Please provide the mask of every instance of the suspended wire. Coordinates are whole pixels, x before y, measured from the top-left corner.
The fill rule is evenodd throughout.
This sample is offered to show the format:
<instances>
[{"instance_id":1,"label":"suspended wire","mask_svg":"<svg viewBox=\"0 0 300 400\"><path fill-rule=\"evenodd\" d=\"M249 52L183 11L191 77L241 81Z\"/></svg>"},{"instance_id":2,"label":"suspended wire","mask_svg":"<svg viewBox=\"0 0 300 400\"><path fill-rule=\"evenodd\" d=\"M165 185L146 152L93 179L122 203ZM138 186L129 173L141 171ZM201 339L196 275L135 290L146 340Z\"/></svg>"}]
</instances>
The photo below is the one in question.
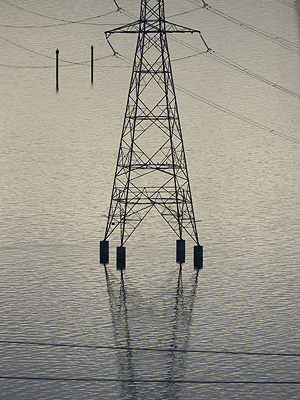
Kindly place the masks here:
<instances>
[{"instance_id":1,"label":"suspended wire","mask_svg":"<svg viewBox=\"0 0 300 400\"><path fill-rule=\"evenodd\" d=\"M168 16L168 18L171 18L187 14L192 12L197 11L204 8L204 6L199 6L199 7L189 10L179 13Z\"/></svg>"},{"instance_id":2,"label":"suspended wire","mask_svg":"<svg viewBox=\"0 0 300 400\"><path fill-rule=\"evenodd\" d=\"M1 27L10 28L31 29L49 28L65 26L75 24L94 25L109 26L113 24L103 23L90 23L86 21L88 21L101 18L109 15L118 12L118 10L113 10L115 11L108 12L104 14L99 15L92 17L86 18L81 20L73 21L68 21L56 24L44 25L10 25L0 24Z\"/></svg>"},{"instance_id":3,"label":"suspended wire","mask_svg":"<svg viewBox=\"0 0 300 400\"><path fill-rule=\"evenodd\" d=\"M213 60L236 70L261 81L295 97L300 98L300 94L292 91L286 88L266 79L234 62L222 55L212 51L200 52L198 48L187 43L180 39L172 37L172 39L195 51L196 54L173 60L173 62L201 54L209 55ZM249 119L240 114L234 112L208 100L177 85L179 89L187 94L212 106L213 107L253 125L281 137L292 141L296 143L300 143L300 140L294 138ZM47 58L54 59L56 58L35 51L27 48L8 39L0 35L0 37L7 42L24 50ZM13 68L50 68L50 66L17 66L1 64L1 66ZM66 60L59 60L62 62L72 65L83 65L89 63L89 60L81 62L74 62ZM131 61L127 58L116 52L115 56L126 62L131 64ZM123 12L127 15L134 17L133 14L129 13L124 10L119 8L117 11L121 10ZM13 4L5 0L0 0L11 5Z\"/></svg>"},{"instance_id":4,"label":"suspended wire","mask_svg":"<svg viewBox=\"0 0 300 400\"><path fill-rule=\"evenodd\" d=\"M287 94L297 98L300 99L300 94L287 88L277 84L261 76L256 73L251 71L235 62L224 56L214 51L204 53L207 55L212 59L217 62L230 68L249 76L255 79L273 87Z\"/></svg>"},{"instance_id":5,"label":"suspended wire","mask_svg":"<svg viewBox=\"0 0 300 400\"><path fill-rule=\"evenodd\" d=\"M53 69L57 67L54 65L36 66L38 65L22 65L2 64L0 62L0 67L10 68L17 69ZM85 66L89 66L91 60L87 60L79 63L74 63L70 61L69 64L65 64L59 66L61 67L66 67ZM117 66L106 65L108 66L102 65L96 65L93 67L102 68L121 68ZM100 58L96 58L92 61L96 62L100 60L102 60L113 57L113 55L107 55L109 56L98 57Z\"/></svg>"},{"instance_id":6,"label":"suspended wire","mask_svg":"<svg viewBox=\"0 0 300 400\"><path fill-rule=\"evenodd\" d=\"M242 28L252 32L253 33L262 37L267 40L272 42L288 50L300 55L300 50L298 45L292 42L285 39L262 30L251 25L243 22L207 4L206 4L205 8L209 11L241 27Z\"/></svg>"},{"instance_id":7,"label":"suspended wire","mask_svg":"<svg viewBox=\"0 0 300 400\"><path fill-rule=\"evenodd\" d=\"M15 42L8 39L1 35L0 34L0 38L8 43L10 43L12 45L22 49L23 50L40 56L51 59L55 59L55 57L49 56L31 49L28 48ZM0 0L1 1L3 0Z\"/></svg>"},{"instance_id":8,"label":"suspended wire","mask_svg":"<svg viewBox=\"0 0 300 400\"><path fill-rule=\"evenodd\" d=\"M120 346L104 345L88 345L78 344L56 343L35 342L31 341L20 341L4 340L0 340L0 344L9 345L29 345L33 346L54 347L92 349L119 350L145 351L156 352L168 352L191 353L200 353L224 355L240 355L251 356L292 357L300 357L300 353L283 353L261 352L228 351L206 350L180 349L172 348L168 349L162 348L153 348Z\"/></svg>"},{"instance_id":9,"label":"suspended wire","mask_svg":"<svg viewBox=\"0 0 300 400\"><path fill-rule=\"evenodd\" d=\"M192 58L196 56L205 54L208 51L202 51L191 55L185 56L179 58L173 59L171 61L172 63L183 60L190 58Z\"/></svg>"},{"instance_id":10,"label":"suspended wire","mask_svg":"<svg viewBox=\"0 0 300 400\"><path fill-rule=\"evenodd\" d=\"M209 100L204 97L197 94L177 84L175 86L178 90L195 99L199 100L212 107L229 115L249 124L265 131L274 135L293 142L300 145L300 140L298 139L271 128L265 125L255 121L241 114L235 112L231 110ZM124 56L119 53L116 53L115 56L128 64L131 64L131 62L128 58Z\"/></svg>"},{"instance_id":11,"label":"suspended wire","mask_svg":"<svg viewBox=\"0 0 300 400\"><path fill-rule=\"evenodd\" d=\"M186 56L181 57L174 59L171 60L172 63L195 57L199 55L202 55L206 53L206 51L198 51L197 53ZM114 55L118 58L119 58L128 64L132 65L132 61L127 57L126 57L119 53L117 51Z\"/></svg>"},{"instance_id":12,"label":"suspended wire","mask_svg":"<svg viewBox=\"0 0 300 400\"><path fill-rule=\"evenodd\" d=\"M62 23L58 24L44 25L12 25L0 24L0 27L8 28L21 29L35 29L48 28L65 26L73 24L89 25L94 26L119 26L119 24L117 23L91 23L87 22L73 21L75 22ZM115 12L116 11L112 12L115 13Z\"/></svg>"},{"instance_id":13,"label":"suspended wire","mask_svg":"<svg viewBox=\"0 0 300 400\"><path fill-rule=\"evenodd\" d=\"M242 28L247 30L273 43L292 52L296 53L300 55L299 45L288 40L280 37L277 35L272 34L265 31L256 27L246 23L231 16L213 7L206 3L202 0L203 6L199 7L200 10L204 8L209 11L241 27ZM188 0L193 4L198 4L200 3L193 0ZM284 2L284 0L277 0L285 4L288 2ZM289 3L286 5L289 5L296 8L296 7Z\"/></svg>"},{"instance_id":14,"label":"suspended wire","mask_svg":"<svg viewBox=\"0 0 300 400\"><path fill-rule=\"evenodd\" d=\"M54 65L36 66L38 65L22 65L2 64L0 62L0 67L6 68L19 69L53 69L57 67ZM74 67L82 65L89 66L90 60L88 60L80 64L65 64L59 66L61 67ZM105 68L110 69L114 68L120 69L125 67L123 66L102 65L94 65L94 68ZM94 59L94 62L105 59L106 58L110 58L114 56L112 55L108 55L110 56L106 56Z\"/></svg>"},{"instance_id":15,"label":"suspended wire","mask_svg":"<svg viewBox=\"0 0 300 400\"><path fill-rule=\"evenodd\" d=\"M199 1L193 0L186 0L193 4L198 5L199 5ZM205 6L206 4L204 0L201 0L202 3L205 8Z\"/></svg>"},{"instance_id":16,"label":"suspended wire","mask_svg":"<svg viewBox=\"0 0 300 400\"><path fill-rule=\"evenodd\" d=\"M285 0L277 0L279 3L283 4L292 8L297 9L297 7L293 4L292 4L289 2Z\"/></svg>"},{"instance_id":17,"label":"suspended wire","mask_svg":"<svg viewBox=\"0 0 300 400\"><path fill-rule=\"evenodd\" d=\"M23 50L40 56L46 58L53 60L57 59L56 58L52 56L47 55L28 48L24 46L10 40L0 35L0 38L5 41ZM90 60L87 60L78 62L68 61L70 60L59 59L60 62L67 64L70 66L90 64ZM19 68L52 68L49 66L40 66L42 67L36 66L16 66ZM112 57L114 55L107 55L109 56L105 56L98 58L97 58L93 61L103 60L103 59ZM12 65L8 65L2 64L2 66L10 67L14 67Z\"/></svg>"},{"instance_id":18,"label":"suspended wire","mask_svg":"<svg viewBox=\"0 0 300 400\"><path fill-rule=\"evenodd\" d=\"M199 6L193 9L185 11L168 16L168 18L171 18L183 15L197 11L201 9L205 8L205 5L201 6ZM137 16L130 12L122 8L120 8L119 11L120 11L133 20L137 20L138 18Z\"/></svg>"},{"instance_id":19,"label":"suspended wire","mask_svg":"<svg viewBox=\"0 0 300 400\"><path fill-rule=\"evenodd\" d=\"M237 63L211 49L202 53L210 58L215 61L237 71L244 74L273 87L287 94L300 99L300 93L291 90L287 88L265 78L254 72L253 72ZM177 37L176 38L172 36L172 40L181 44L185 47L191 49L199 54L199 48L187 43L181 39Z\"/></svg>"},{"instance_id":20,"label":"suspended wire","mask_svg":"<svg viewBox=\"0 0 300 400\"><path fill-rule=\"evenodd\" d=\"M133 13L126 11L128 10L122 9L121 12L132 19L133 20L137 20L137 18Z\"/></svg>"},{"instance_id":21,"label":"suspended wire","mask_svg":"<svg viewBox=\"0 0 300 400\"><path fill-rule=\"evenodd\" d=\"M28 13L38 16L48 19L63 22L65 24L76 24L99 18L112 14L119 11L119 6L116 10L103 14L87 18L77 21L72 21L60 18L54 17L40 13L35 12L14 4L7 0L0 0L2 2L10 6L21 10ZM55 26L60 26L58 25L52 25ZM44 26L47 27L51 27L49 26Z\"/></svg>"},{"instance_id":22,"label":"suspended wire","mask_svg":"<svg viewBox=\"0 0 300 400\"><path fill-rule=\"evenodd\" d=\"M54 66L43 66L25 65L19 65L5 64L1 64L0 62L0 67L6 68L19 69L48 69L57 68ZM68 65L64 65L62 66L66 66Z\"/></svg>"},{"instance_id":23,"label":"suspended wire","mask_svg":"<svg viewBox=\"0 0 300 400\"><path fill-rule=\"evenodd\" d=\"M228 67L242 73L282 91L287 94L300 99L300 94L297 92L291 90L265 78L254 72L253 72L237 63L211 49L208 51L204 52L205 55L211 58L211 59ZM172 40L177 42L181 44L185 47L191 49L199 54L199 48L188 43L181 39L177 37L176 38L172 36Z\"/></svg>"},{"instance_id":24,"label":"suspended wire","mask_svg":"<svg viewBox=\"0 0 300 400\"><path fill-rule=\"evenodd\" d=\"M201 101L211 106L216 109L234 117L256 127L280 137L291 141L295 143L300 144L300 140L299 140L281 132L273 129L267 126L262 124L242 115L211 101L177 84L175 85L177 89L193 98Z\"/></svg>"},{"instance_id":25,"label":"suspended wire","mask_svg":"<svg viewBox=\"0 0 300 400\"><path fill-rule=\"evenodd\" d=\"M28 13L48 19L65 22L71 22L67 20L55 17L48 16L44 14L39 13L32 11L20 6L14 4L7 0L0 0L1 2L6 4L10 6Z\"/></svg>"},{"instance_id":26,"label":"suspended wire","mask_svg":"<svg viewBox=\"0 0 300 400\"><path fill-rule=\"evenodd\" d=\"M82 377L76 378L36 376L9 376L1 375L0 379L15 380L24 380L47 381L65 381L72 382L70 381L81 382L103 382L107 383L110 382L133 383L140 383L175 384L191 384L210 385L214 384L218 385L220 384L224 385L228 384L233 385L299 385L300 381L252 381L250 380L246 381L224 380L195 380L167 379L155 379L131 378L127 379L117 378L87 378Z\"/></svg>"}]
</instances>

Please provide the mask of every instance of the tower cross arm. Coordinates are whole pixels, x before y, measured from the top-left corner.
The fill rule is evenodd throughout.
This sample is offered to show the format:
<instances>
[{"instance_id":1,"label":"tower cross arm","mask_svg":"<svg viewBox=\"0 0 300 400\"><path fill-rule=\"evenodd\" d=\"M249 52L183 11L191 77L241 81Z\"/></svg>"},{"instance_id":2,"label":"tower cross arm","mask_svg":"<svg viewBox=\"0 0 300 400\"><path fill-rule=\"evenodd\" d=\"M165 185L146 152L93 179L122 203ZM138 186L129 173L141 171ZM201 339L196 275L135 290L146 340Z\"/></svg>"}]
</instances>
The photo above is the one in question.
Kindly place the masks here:
<instances>
[{"instance_id":1,"label":"tower cross arm","mask_svg":"<svg viewBox=\"0 0 300 400\"><path fill-rule=\"evenodd\" d=\"M107 31L105 31L105 35L106 39L108 39L110 35L114 34L115 33L135 33L139 32L140 22L140 20L138 20L131 23L126 24L114 29Z\"/></svg>"},{"instance_id":2,"label":"tower cross arm","mask_svg":"<svg viewBox=\"0 0 300 400\"><path fill-rule=\"evenodd\" d=\"M169 33L192 33L190 34L196 33L200 35L202 41L207 49L207 51L210 51L211 50L207 44L200 30L197 30L180 25L165 21L165 31Z\"/></svg>"},{"instance_id":3,"label":"tower cross arm","mask_svg":"<svg viewBox=\"0 0 300 400\"><path fill-rule=\"evenodd\" d=\"M198 30L197 30L187 27L177 24L168 21L164 21L165 25L165 31L171 33L202 33Z\"/></svg>"},{"instance_id":4,"label":"tower cross arm","mask_svg":"<svg viewBox=\"0 0 300 400\"><path fill-rule=\"evenodd\" d=\"M119 54L117 53L109 40L109 38L112 34L117 33L135 33L139 32L140 26L140 20L137 20L132 23L126 24L117 28L107 31L103 32L105 33L105 37L115 56Z\"/></svg>"},{"instance_id":5,"label":"tower cross arm","mask_svg":"<svg viewBox=\"0 0 300 400\"><path fill-rule=\"evenodd\" d=\"M167 21L163 21L163 24L158 24L154 21L148 20L145 29L145 33L156 32L162 31L161 27L163 27L163 31L166 33L189 33L193 34L194 33L199 34L202 41L206 47L207 51L211 50L207 44L200 30L197 30L173 23ZM139 33L141 29L141 19L136 21L105 32L105 36L110 46L114 52L114 54L117 54L109 41L109 37L113 34L118 33Z\"/></svg>"}]
</instances>

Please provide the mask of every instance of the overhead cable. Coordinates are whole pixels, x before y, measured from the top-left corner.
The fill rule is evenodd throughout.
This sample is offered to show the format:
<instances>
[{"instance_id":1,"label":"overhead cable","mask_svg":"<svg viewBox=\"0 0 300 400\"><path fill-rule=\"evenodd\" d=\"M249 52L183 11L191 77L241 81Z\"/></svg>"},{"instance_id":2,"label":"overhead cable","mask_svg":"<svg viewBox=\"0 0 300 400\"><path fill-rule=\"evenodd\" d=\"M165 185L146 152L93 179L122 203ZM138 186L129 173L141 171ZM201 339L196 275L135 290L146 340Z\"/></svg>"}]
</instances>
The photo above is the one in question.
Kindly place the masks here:
<instances>
[{"instance_id":1,"label":"overhead cable","mask_svg":"<svg viewBox=\"0 0 300 400\"><path fill-rule=\"evenodd\" d=\"M296 92L274 82L248 69L225 56L211 49L205 52L201 53L207 56L213 60L228 67L257 80L262 82L279 90L287 94L300 99L300 93ZM196 52L196 54L200 54L199 52L199 48L188 43L181 39L177 37L172 37L172 40L177 42L190 49Z\"/></svg>"},{"instance_id":2,"label":"overhead cable","mask_svg":"<svg viewBox=\"0 0 300 400\"><path fill-rule=\"evenodd\" d=\"M272 134L291 141L295 143L300 144L300 140L297 139L281 132L273 129L265 125L255 121L241 114L235 112L231 110L209 100L183 87L176 84L176 88L186 94L193 98L201 101L207 104L216 109L234 117L243 121L251 125L268 132Z\"/></svg>"},{"instance_id":3,"label":"overhead cable","mask_svg":"<svg viewBox=\"0 0 300 400\"><path fill-rule=\"evenodd\" d=\"M274 135L293 142L300 145L300 140L279 131L271 128L265 125L255 121L241 114L235 112L231 110L209 100L204 97L197 94L177 84L174 86L179 90L193 98L199 100L216 109L234 117L256 127ZM120 54L121 53L116 53L115 56L128 64L131 64L130 60L126 57Z\"/></svg>"},{"instance_id":4,"label":"overhead cable","mask_svg":"<svg viewBox=\"0 0 300 400\"><path fill-rule=\"evenodd\" d=\"M54 17L40 13L36 12L14 4L7 0L0 0L2 2L10 6L21 10L28 13L48 19L63 22L66 24L75 24L85 22L90 20L99 18L116 12L120 10L120 9L117 5L117 10L112 11L105 14L100 14L102 15L95 16L77 21L72 21L56 17Z\"/></svg>"},{"instance_id":5,"label":"overhead cable","mask_svg":"<svg viewBox=\"0 0 300 400\"><path fill-rule=\"evenodd\" d=\"M297 9L297 7L293 4L288 1L284 0L276 0L280 3L283 4L292 8Z\"/></svg>"},{"instance_id":6,"label":"overhead cable","mask_svg":"<svg viewBox=\"0 0 300 400\"><path fill-rule=\"evenodd\" d=\"M279 46L280 46L288 50L296 53L300 55L300 50L298 45L292 42L273 34L267 32L263 30L239 20L207 4L206 5L206 9L215 14L241 27L242 28L252 32L253 33L262 37L267 40L272 42Z\"/></svg>"},{"instance_id":7,"label":"overhead cable","mask_svg":"<svg viewBox=\"0 0 300 400\"><path fill-rule=\"evenodd\" d=\"M275 83L248 69L233 61L219 53L214 51L204 53L207 55L212 59L217 62L230 68L249 76L255 79L275 88L287 94L297 98L300 99L300 93L291 90L287 88Z\"/></svg>"},{"instance_id":8,"label":"overhead cable","mask_svg":"<svg viewBox=\"0 0 300 400\"><path fill-rule=\"evenodd\" d=\"M5 41L16 47L20 48L25 51L38 55L42 57L50 59L55 60L55 57L47 55L48 54L41 53L34 50L26 47L8 39L1 35L0 34L0 38ZM90 63L90 60L88 60L77 62L70 61L68 60L60 59L59 61L66 64L74 66L75 65L86 65ZM112 55L102 57L98 58L97 57L94 61L102 60L103 59L112 57ZM50 68L47 66L37 66L33 68L48 68ZM13 67L10 65L5 65L8 67ZM32 68L32 67L29 66L25 68Z\"/></svg>"},{"instance_id":9,"label":"overhead cable","mask_svg":"<svg viewBox=\"0 0 300 400\"><path fill-rule=\"evenodd\" d=\"M113 24L103 23L94 23L86 22L92 20L101 18L117 12L119 10L113 10L115 11L108 12L104 14L99 15L75 21L67 21L56 24L40 25L16 25L0 24L1 27L9 28L30 29L34 29L49 28L65 26L75 24L95 25L100 26L98 25L104 26L111 25Z\"/></svg>"}]
</instances>

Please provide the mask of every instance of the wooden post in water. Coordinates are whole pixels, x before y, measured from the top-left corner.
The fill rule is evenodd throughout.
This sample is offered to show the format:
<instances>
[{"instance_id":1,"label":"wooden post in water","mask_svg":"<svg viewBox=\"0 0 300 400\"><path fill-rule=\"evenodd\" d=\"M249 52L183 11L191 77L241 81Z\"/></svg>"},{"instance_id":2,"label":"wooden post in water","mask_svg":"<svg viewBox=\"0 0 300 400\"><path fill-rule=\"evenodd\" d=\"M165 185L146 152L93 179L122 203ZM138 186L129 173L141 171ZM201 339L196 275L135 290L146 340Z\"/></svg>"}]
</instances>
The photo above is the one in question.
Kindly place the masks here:
<instances>
[{"instance_id":1,"label":"wooden post in water","mask_svg":"<svg viewBox=\"0 0 300 400\"><path fill-rule=\"evenodd\" d=\"M94 48L95 47L91 46L91 85L93 85L94 71Z\"/></svg>"},{"instance_id":2,"label":"wooden post in water","mask_svg":"<svg viewBox=\"0 0 300 400\"><path fill-rule=\"evenodd\" d=\"M57 93L59 90L59 83L58 74L59 70L58 72L59 68L58 66L59 56L59 51L60 50L56 49L56 89Z\"/></svg>"}]
</instances>

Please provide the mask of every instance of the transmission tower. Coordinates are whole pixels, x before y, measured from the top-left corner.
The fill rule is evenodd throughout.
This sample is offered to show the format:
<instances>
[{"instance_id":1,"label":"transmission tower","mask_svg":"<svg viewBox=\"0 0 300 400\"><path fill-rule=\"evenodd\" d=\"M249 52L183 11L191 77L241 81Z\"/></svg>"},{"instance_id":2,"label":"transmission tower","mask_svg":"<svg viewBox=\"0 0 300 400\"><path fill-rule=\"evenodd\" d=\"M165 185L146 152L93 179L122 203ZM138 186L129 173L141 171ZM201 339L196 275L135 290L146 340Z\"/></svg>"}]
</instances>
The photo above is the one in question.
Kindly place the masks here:
<instances>
[{"instance_id":1,"label":"transmission tower","mask_svg":"<svg viewBox=\"0 0 300 400\"><path fill-rule=\"evenodd\" d=\"M117 269L125 269L125 243L153 208L159 213L178 237L176 251L176 262L185 263L185 241L182 235L187 234L196 244L194 248L194 267L200 269L203 263L203 249L199 242L182 136L167 39L167 33L198 33L209 51L200 31L184 27L165 20L164 0L141 0L140 19L134 22L106 32L106 39L114 51L109 39L112 34L121 33L134 33L138 35L126 108L123 125L104 240L100 242L100 262L106 265L109 261L109 245L108 238L117 228L120 232L120 247L117 247Z\"/></svg>"}]
</instances>

